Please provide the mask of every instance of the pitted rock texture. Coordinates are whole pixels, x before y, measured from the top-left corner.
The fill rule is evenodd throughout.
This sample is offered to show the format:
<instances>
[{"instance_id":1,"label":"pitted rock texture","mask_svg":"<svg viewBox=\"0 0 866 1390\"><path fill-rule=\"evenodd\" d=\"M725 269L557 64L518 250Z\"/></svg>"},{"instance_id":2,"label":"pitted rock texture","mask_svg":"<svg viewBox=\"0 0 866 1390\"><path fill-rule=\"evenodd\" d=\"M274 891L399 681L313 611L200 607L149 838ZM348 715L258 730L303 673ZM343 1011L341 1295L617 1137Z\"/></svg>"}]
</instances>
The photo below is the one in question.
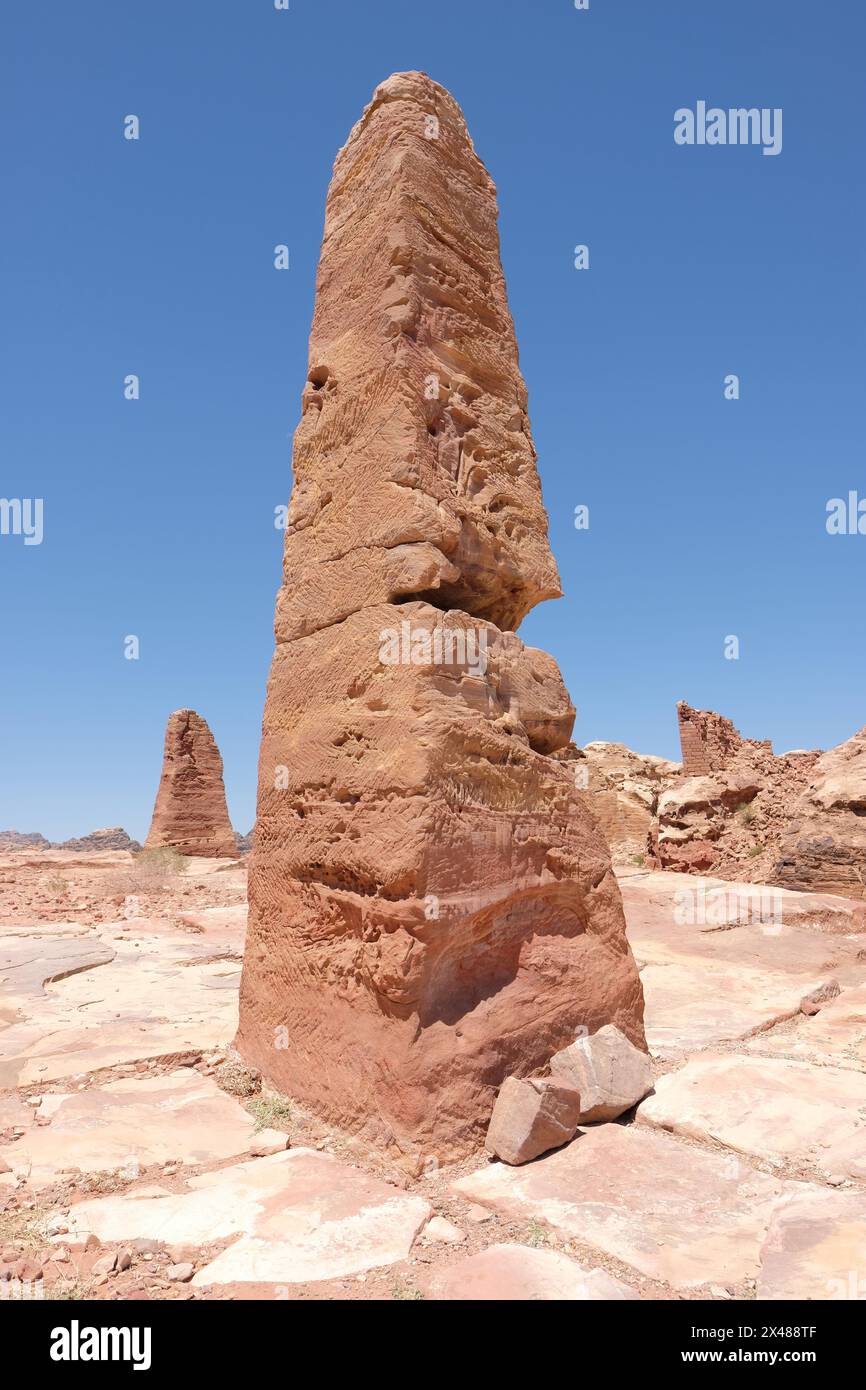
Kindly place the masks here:
<instances>
[{"instance_id":1,"label":"pitted rock texture","mask_svg":"<svg viewBox=\"0 0 866 1390\"><path fill-rule=\"evenodd\" d=\"M224 788L222 759L209 726L203 718L192 710L179 710L170 715L166 729L163 766L151 826L145 845L146 850L168 846L187 856L237 858L238 853L228 813Z\"/></svg>"},{"instance_id":2,"label":"pitted rock texture","mask_svg":"<svg viewBox=\"0 0 866 1390\"><path fill-rule=\"evenodd\" d=\"M848 740L823 754L814 766L808 787L794 808L790 825L782 841L773 881L789 888L810 889L866 899L866 730L865 726Z\"/></svg>"},{"instance_id":3,"label":"pitted rock texture","mask_svg":"<svg viewBox=\"0 0 866 1390\"><path fill-rule=\"evenodd\" d=\"M362 605L433 595L437 606L458 608L512 630L541 599L560 596L559 576L550 550L523 381L500 261L495 187L474 150L459 106L443 88L420 73L404 73L382 83L337 158L328 195L302 419L294 441L294 487L286 533L283 586L277 604L277 636L282 642L340 621Z\"/></svg>"},{"instance_id":4,"label":"pitted rock texture","mask_svg":"<svg viewBox=\"0 0 866 1390\"><path fill-rule=\"evenodd\" d=\"M559 594L499 258L495 194L452 97L422 74L408 73L383 82L337 159L329 195L302 421L295 438L295 476L261 745L257 818L249 881L250 921L241 992L238 1049L271 1083L337 1125L417 1165L480 1148L501 1081L536 1072L579 1031L613 1022L643 1048L641 984L625 938L622 904L605 843L564 764L551 756L568 743L575 714L555 662L510 632L536 601Z\"/></svg>"}]
</instances>

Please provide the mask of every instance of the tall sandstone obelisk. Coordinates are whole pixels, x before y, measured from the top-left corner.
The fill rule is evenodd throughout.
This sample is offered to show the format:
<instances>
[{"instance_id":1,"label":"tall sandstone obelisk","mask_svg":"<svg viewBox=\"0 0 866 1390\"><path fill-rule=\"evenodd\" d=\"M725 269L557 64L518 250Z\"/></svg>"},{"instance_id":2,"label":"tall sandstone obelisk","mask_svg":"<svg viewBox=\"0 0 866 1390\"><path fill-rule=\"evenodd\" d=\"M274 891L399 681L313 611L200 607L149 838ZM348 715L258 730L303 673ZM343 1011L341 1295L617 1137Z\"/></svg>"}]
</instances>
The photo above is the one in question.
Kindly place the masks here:
<instances>
[{"instance_id":1,"label":"tall sandstone obelisk","mask_svg":"<svg viewBox=\"0 0 866 1390\"><path fill-rule=\"evenodd\" d=\"M294 440L294 479L261 744L256 840L250 863L250 917L241 991L238 1048L276 1086L332 1123L417 1162L465 1154L482 1139L502 1079L535 1071L579 1033L613 1023L643 1046L643 1000L606 844L576 790L567 765L547 756L568 743L575 714L553 658L522 643L512 632L537 601L559 595L499 253L495 191L452 96L422 73L404 73L383 82L337 157L328 197L302 418Z\"/></svg>"},{"instance_id":2,"label":"tall sandstone obelisk","mask_svg":"<svg viewBox=\"0 0 866 1390\"><path fill-rule=\"evenodd\" d=\"M193 710L183 709L172 713L167 721L162 768L151 825L144 849L171 847L188 857L238 857L234 833L229 818L224 787L222 759L212 733L206 721Z\"/></svg>"}]
</instances>

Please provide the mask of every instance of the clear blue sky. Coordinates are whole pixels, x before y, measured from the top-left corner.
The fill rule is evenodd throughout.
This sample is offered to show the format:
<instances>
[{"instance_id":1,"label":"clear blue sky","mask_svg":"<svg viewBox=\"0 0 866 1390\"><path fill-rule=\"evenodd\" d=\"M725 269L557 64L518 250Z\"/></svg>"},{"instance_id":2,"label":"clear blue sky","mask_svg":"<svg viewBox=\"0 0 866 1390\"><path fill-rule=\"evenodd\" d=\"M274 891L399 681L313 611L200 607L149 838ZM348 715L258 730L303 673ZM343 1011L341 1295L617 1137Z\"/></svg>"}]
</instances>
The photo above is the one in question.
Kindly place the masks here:
<instances>
[{"instance_id":1,"label":"clear blue sky","mask_svg":"<svg viewBox=\"0 0 866 1390\"><path fill-rule=\"evenodd\" d=\"M44 498L44 543L1 535L0 825L62 838L114 823L143 838L150 820L168 712L189 705L209 719L223 753L231 818L244 832L254 820L256 764L281 546L272 511L289 496L291 435L299 415L325 195L333 157L379 81L393 71L420 67L455 93L499 190L503 255L551 529L567 597L534 611L520 633L556 655L579 711L575 738L620 740L639 750L677 757L676 698L727 713L748 736L772 738L776 748L833 745L866 723L863 584L866 538L826 535L826 500L866 486L863 417L863 7L848 0L595 1L582 13L568 0L293 0L286 14L266 0L167 0L17 4L6 7L2 89L11 165L4 178L2 496ZM753 147L677 147L672 113L701 99L717 105L783 108L783 153L771 159ZM273 246L291 246L291 270L273 270ZM123 400L126 374L141 375L141 400ZM590 270L574 271L574 244L590 245ZM725 374L740 374L741 400L724 400ZM590 531L574 531L574 505L590 505ZM138 143L121 138L126 114L142 121ZM724 660L725 635L740 636L740 661ZM140 661L123 659L125 635L140 637Z\"/></svg>"}]
</instances>

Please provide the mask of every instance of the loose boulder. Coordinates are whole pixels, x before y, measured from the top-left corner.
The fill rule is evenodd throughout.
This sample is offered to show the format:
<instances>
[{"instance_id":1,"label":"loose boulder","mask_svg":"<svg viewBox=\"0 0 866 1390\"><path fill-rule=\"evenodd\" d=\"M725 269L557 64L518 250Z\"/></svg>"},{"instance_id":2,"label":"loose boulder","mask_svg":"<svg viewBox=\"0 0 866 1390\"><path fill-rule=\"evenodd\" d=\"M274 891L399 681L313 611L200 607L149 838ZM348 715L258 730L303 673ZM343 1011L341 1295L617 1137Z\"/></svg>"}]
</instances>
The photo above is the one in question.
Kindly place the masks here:
<instances>
[{"instance_id":1,"label":"loose boulder","mask_svg":"<svg viewBox=\"0 0 866 1390\"><path fill-rule=\"evenodd\" d=\"M574 1086L580 1092L581 1102L578 1124L586 1124L614 1120L645 1097L652 1088L652 1065L648 1055L633 1045L616 1026L604 1026L591 1036L581 1037L551 1058L550 1069L555 1080Z\"/></svg>"},{"instance_id":2,"label":"loose boulder","mask_svg":"<svg viewBox=\"0 0 866 1390\"><path fill-rule=\"evenodd\" d=\"M508 1077L501 1087L493 1111L486 1139L486 1147L490 1153L512 1166L525 1163L552 1149L558 1148L572 1139L577 1130L581 1109L581 1095L576 1087L559 1079L523 1079Z\"/></svg>"}]
</instances>

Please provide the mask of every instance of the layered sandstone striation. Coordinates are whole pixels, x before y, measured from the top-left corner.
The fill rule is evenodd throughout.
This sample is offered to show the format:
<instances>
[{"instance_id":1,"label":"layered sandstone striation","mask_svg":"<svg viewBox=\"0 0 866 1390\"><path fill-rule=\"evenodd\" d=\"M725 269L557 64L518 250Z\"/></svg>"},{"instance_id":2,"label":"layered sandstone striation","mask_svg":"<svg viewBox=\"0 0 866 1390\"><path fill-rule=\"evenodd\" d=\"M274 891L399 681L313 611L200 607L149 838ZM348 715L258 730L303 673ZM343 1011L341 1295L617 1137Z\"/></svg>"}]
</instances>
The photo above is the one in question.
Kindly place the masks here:
<instances>
[{"instance_id":1,"label":"layered sandstone striation","mask_svg":"<svg viewBox=\"0 0 866 1390\"><path fill-rule=\"evenodd\" d=\"M845 742L821 755L812 769L808 786L794 807L790 823L782 840L773 880L786 888L815 890L866 899L866 730L865 726Z\"/></svg>"},{"instance_id":2,"label":"layered sandstone striation","mask_svg":"<svg viewBox=\"0 0 866 1390\"><path fill-rule=\"evenodd\" d=\"M554 659L523 644L513 631L533 604L559 593L499 255L495 193L452 96L424 75L407 72L382 83L337 159L328 198L302 419L295 436L294 481L261 745L256 836L250 862L250 915L236 1045L269 1081L335 1124L416 1163L461 1155L482 1142L502 1080L538 1071L579 1032L612 1023L643 1048L642 994L606 845L565 764L552 756L567 745L575 715Z\"/></svg>"},{"instance_id":3,"label":"layered sandstone striation","mask_svg":"<svg viewBox=\"0 0 866 1390\"><path fill-rule=\"evenodd\" d=\"M162 771L151 825L144 848L172 847L185 856L237 858L235 836L229 818L224 788L222 760L211 730L205 720L193 710L176 710L169 718L166 730Z\"/></svg>"},{"instance_id":4,"label":"layered sandstone striation","mask_svg":"<svg viewBox=\"0 0 866 1390\"><path fill-rule=\"evenodd\" d=\"M681 777L681 765L658 756L636 753L620 743L594 741L572 752L575 778L609 845L615 865L640 865L653 862L658 804L662 794Z\"/></svg>"}]
</instances>

